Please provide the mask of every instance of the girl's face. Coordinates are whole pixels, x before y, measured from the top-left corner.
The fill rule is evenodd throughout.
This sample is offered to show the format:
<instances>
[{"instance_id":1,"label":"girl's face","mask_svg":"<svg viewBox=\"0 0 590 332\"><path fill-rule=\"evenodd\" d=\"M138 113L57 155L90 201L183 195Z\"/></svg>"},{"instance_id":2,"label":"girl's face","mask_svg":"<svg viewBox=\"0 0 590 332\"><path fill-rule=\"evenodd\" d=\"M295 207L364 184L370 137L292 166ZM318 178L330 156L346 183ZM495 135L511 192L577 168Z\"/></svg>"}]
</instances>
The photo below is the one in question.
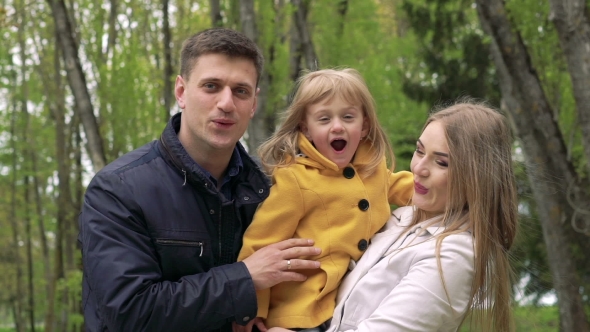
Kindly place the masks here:
<instances>
[{"instance_id":1,"label":"girl's face","mask_svg":"<svg viewBox=\"0 0 590 332\"><path fill-rule=\"evenodd\" d=\"M414 175L415 186L413 200L414 205L424 211L433 216L443 213L447 204L448 198L447 190L448 182L449 150L444 129L443 124L437 121L434 121L427 125L417 142L416 150L411 161L411 170Z\"/></svg>"},{"instance_id":2,"label":"girl's face","mask_svg":"<svg viewBox=\"0 0 590 332\"><path fill-rule=\"evenodd\" d=\"M303 133L314 145L321 154L333 162L340 168L347 166L351 161L362 138L366 136L368 132L368 125L363 113L361 105L351 104L339 96L335 96L329 99L318 102L307 107L305 117L300 126Z\"/></svg>"}]
</instances>

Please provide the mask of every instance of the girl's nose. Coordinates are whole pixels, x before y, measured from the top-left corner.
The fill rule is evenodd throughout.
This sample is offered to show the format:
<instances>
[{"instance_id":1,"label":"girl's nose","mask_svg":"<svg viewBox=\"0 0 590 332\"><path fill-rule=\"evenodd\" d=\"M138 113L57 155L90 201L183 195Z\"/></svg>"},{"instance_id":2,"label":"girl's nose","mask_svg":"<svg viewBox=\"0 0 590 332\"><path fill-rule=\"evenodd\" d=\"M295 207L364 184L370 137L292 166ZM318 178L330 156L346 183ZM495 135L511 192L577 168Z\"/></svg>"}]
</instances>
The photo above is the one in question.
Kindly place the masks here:
<instances>
[{"instance_id":1,"label":"girl's nose","mask_svg":"<svg viewBox=\"0 0 590 332\"><path fill-rule=\"evenodd\" d=\"M332 128L331 127L332 132L338 132L342 131L344 127L339 119L335 119L333 123Z\"/></svg>"}]
</instances>

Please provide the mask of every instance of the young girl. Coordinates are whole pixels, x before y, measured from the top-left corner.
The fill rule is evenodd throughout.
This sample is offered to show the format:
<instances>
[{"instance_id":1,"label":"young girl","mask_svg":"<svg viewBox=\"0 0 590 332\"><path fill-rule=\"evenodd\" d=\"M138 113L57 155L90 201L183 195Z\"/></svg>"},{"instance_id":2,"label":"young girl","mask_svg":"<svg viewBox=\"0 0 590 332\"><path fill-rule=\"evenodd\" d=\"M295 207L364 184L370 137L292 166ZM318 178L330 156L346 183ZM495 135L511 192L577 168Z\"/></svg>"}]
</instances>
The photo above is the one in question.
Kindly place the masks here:
<instances>
[{"instance_id":1,"label":"young girl","mask_svg":"<svg viewBox=\"0 0 590 332\"><path fill-rule=\"evenodd\" d=\"M351 262L358 260L369 245L369 240L386 222L390 215L390 204L406 205L410 202L414 188L413 177L410 172L393 173L386 165L386 155L394 164L394 157L388 138L378 122L374 101L364 81L358 72L352 69L328 69L308 73L298 80L293 101L285 113L284 121L275 134L259 148L260 157L273 182L269 197L261 204L244 236L243 245L238 260L242 260L264 246L291 238L311 238L322 251L320 257L307 257L321 261L321 268L315 271L298 271L308 276L306 282L283 282L269 289L257 291L258 305L258 316L264 318L266 327L280 326L295 329L319 327L333 315L337 289ZM290 269L292 263L289 259L286 269Z\"/></svg>"}]
</instances>

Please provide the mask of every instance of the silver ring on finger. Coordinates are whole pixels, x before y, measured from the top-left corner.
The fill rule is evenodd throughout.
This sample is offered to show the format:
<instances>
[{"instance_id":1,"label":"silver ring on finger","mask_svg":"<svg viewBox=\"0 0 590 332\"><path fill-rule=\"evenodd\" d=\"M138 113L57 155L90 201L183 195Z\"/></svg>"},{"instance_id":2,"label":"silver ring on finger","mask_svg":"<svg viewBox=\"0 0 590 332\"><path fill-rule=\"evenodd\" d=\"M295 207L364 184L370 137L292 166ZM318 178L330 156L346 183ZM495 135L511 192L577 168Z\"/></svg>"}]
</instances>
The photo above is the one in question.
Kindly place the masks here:
<instances>
[{"instance_id":1,"label":"silver ring on finger","mask_svg":"<svg viewBox=\"0 0 590 332\"><path fill-rule=\"evenodd\" d=\"M291 260L289 260L291 259L287 260L287 270L290 270L291 268Z\"/></svg>"}]
</instances>

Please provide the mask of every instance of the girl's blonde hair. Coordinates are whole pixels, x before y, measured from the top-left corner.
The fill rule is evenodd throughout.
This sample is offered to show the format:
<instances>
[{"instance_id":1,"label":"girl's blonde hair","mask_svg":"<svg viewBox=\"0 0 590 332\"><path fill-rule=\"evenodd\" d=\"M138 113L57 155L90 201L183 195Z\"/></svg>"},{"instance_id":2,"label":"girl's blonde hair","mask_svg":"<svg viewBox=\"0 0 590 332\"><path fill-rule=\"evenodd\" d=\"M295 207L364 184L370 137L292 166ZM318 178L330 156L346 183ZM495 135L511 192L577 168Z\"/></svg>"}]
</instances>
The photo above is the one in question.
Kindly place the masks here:
<instances>
[{"instance_id":1,"label":"girl's blonde hair","mask_svg":"<svg viewBox=\"0 0 590 332\"><path fill-rule=\"evenodd\" d=\"M517 194L512 162L512 136L505 117L483 104L467 100L431 114L424 127L435 121L443 124L449 151L448 182L448 202L441 220L447 228L437 239L437 256L439 260L439 273L443 276L440 266L440 246L445 236L470 230L474 238L475 274L472 287L470 308L472 323L482 331L514 331L511 309L511 271L508 251L512 245L516 234L518 221L517 210ZM415 214L413 224L425 219L424 211L418 209Z\"/></svg>"},{"instance_id":2,"label":"girl's blonde hair","mask_svg":"<svg viewBox=\"0 0 590 332\"><path fill-rule=\"evenodd\" d=\"M365 177L371 175L385 156L389 159L392 171L395 166L394 154L387 136L378 121L374 100L364 80L358 71L350 68L342 69L327 69L309 72L300 77L295 84L293 100L282 116L282 123L272 136L258 148L258 153L267 173L271 174L276 167L285 167L295 162L295 156L300 152L297 142L301 124L305 119L307 107L325 100L329 100L336 96L344 98L348 103L361 105L369 130L364 140L368 140L371 144L374 152L369 161L358 170L361 176Z\"/></svg>"}]
</instances>

